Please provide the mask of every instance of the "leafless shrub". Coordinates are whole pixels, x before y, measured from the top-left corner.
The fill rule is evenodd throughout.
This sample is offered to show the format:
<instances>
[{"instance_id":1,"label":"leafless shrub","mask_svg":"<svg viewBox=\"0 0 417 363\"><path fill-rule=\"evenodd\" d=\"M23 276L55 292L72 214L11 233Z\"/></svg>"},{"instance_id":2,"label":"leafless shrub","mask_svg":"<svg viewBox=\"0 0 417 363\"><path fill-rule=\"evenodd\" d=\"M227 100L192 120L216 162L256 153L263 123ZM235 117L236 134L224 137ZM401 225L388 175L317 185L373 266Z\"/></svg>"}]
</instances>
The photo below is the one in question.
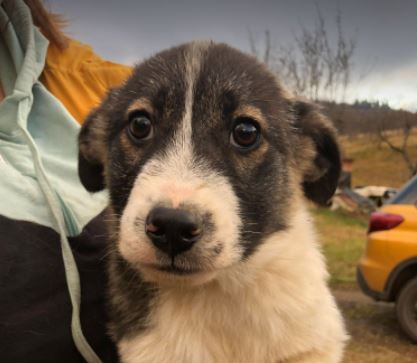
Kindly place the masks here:
<instances>
[{"instance_id":1,"label":"leafless shrub","mask_svg":"<svg viewBox=\"0 0 417 363\"><path fill-rule=\"evenodd\" d=\"M307 28L301 25L301 29L290 44L281 46L277 49L272 48L270 31L266 29L262 54L253 33L249 32L249 41L251 53L265 62L295 93L314 100L325 99L329 100L344 99L346 90L351 80L354 52L356 48L356 38L346 36L343 26L342 15L339 10L336 15L336 37L330 37L327 29L327 25L318 5L316 3L316 18L315 25L311 28Z\"/></svg>"},{"instance_id":2,"label":"leafless shrub","mask_svg":"<svg viewBox=\"0 0 417 363\"><path fill-rule=\"evenodd\" d=\"M259 45L256 38L251 30L248 31L248 35L250 50L252 54L269 66L270 66L272 47L270 31L267 29L264 33L264 45Z\"/></svg>"},{"instance_id":3,"label":"leafless shrub","mask_svg":"<svg viewBox=\"0 0 417 363\"><path fill-rule=\"evenodd\" d=\"M400 130L401 139L399 145L394 143L391 138L389 133L383 126L385 120L381 118L381 122L377 132L377 135L380 142L387 145L393 152L400 154L400 155L405 163L410 174L410 176L417 174L417 156L415 159L411 154L411 147L409 144L409 139L412 134L415 127L412 123L411 118L409 114L404 112L402 116L403 116L403 126Z\"/></svg>"}]
</instances>

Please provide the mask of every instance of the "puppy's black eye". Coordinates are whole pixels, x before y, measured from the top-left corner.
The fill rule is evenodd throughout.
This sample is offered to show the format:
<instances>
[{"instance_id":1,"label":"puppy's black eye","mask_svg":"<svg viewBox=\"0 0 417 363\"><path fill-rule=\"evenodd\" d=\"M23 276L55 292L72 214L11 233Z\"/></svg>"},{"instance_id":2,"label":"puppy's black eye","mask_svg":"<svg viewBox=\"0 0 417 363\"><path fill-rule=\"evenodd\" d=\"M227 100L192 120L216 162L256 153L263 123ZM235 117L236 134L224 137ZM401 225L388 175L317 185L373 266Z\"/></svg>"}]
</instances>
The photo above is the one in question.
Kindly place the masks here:
<instances>
[{"instance_id":1,"label":"puppy's black eye","mask_svg":"<svg viewBox=\"0 0 417 363\"><path fill-rule=\"evenodd\" d=\"M143 113L135 113L129 117L128 132L129 136L135 141L141 141L150 138L152 133L152 124L150 119L147 114Z\"/></svg>"},{"instance_id":2,"label":"puppy's black eye","mask_svg":"<svg viewBox=\"0 0 417 363\"><path fill-rule=\"evenodd\" d=\"M236 120L236 121L230 137L230 140L233 145L241 148L248 149L257 145L260 139L260 132L259 125L253 120L249 118L240 118Z\"/></svg>"}]
</instances>

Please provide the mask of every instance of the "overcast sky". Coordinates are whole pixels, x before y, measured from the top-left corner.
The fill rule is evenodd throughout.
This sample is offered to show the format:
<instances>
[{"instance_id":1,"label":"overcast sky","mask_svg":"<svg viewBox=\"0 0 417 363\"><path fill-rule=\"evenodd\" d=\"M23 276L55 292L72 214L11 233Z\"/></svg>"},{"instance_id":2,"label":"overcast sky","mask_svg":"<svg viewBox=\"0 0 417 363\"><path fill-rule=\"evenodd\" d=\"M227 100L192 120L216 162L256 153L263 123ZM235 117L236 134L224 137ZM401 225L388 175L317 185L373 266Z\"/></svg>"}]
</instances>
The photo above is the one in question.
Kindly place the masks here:
<instances>
[{"instance_id":1,"label":"overcast sky","mask_svg":"<svg viewBox=\"0 0 417 363\"><path fill-rule=\"evenodd\" d=\"M244 0L222 1L218 0L148 1L120 0L116 1L82 0L45 0L51 10L63 14L70 21L67 31L71 36L91 45L98 54L110 60L122 63L133 64L167 47L195 39L210 39L226 42L243 50L249 51L248 33L249 29L260 38L265 29L270 29L273 41L276 46L289 44L302 26L311 27L316 18L316 2L320 7L326 22L329 32L335 31L335 17L338 6L342 12L345 33L358 39L354 62L355 81L348 93L348 100L360 99L377 100L388 103L393 107L417 110L417 0L348 0L344 1L332 0L262 0L254 1ZM359 80L363 74L368 74L364 79Z\"/></svg>"}]
</instances>

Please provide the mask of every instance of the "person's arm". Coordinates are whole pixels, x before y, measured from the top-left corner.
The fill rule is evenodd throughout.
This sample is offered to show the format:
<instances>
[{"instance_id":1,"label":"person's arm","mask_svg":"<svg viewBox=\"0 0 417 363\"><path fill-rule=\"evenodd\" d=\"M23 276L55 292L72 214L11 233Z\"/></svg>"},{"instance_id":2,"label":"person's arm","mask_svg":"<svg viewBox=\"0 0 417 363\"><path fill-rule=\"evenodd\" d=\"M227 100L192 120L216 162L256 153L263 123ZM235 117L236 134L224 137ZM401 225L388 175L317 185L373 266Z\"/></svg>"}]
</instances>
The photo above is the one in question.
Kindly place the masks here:
<instances>
[{"instance_id":1,"label":"person's arm","mask_svg":"<svg viewBox=\"0 0 417 363\"><path fill-rule=\"evenodd\" d=\"M68 46L64 49L60 49L52 44L48 49L46 63L41 80L51 93L60 100L73 117L80 123L82 123L90 110L98 104L104 96L109 88L117 86L123 82L131 73L131 68L129 67L104 60L94 53L92 49L88 46L70 39Z\"/></svg>"}]
</instances>

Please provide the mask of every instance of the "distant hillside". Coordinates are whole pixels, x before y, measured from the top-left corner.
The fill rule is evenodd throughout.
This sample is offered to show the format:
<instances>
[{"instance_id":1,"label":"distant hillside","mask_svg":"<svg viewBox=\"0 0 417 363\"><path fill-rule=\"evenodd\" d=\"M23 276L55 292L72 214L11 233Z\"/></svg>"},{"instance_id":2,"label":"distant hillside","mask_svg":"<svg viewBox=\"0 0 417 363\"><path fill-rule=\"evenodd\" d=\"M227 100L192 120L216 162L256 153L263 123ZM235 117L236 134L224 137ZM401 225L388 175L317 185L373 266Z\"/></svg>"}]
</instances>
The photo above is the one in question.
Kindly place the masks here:
<instances>
[{"instance_id":1,"label":"distant hillside","mask_svg":"<svg viewBox=\"0 0 417 363\"><path fill-rule=\"evenodd\" d=\"M367 134L357 135L341 136L340 141L342 149L343 157L353 159L352 182L353 186L376 185L399 187L403 184L410 178L410 174L404 162L399 154L394 152L385 144L380 142L375 135ZM409 141L410 151L410 156L417 161L417 128L410 137ZM401 131L390 131L389 135L392 142L397 145L401 145L402 137Z\"/></svg>"},{"instance_id":2,"label":"distant hillside","mask_svg":"<svg viewBox=\"0 0 417 363\"><path fill-rule=\"evenodd\" d=\"M368 133L374 134L381 130L392 130L401 129L407 123L417 126L417 114L402 110L393 110L387 104L373 103L365 101L358 101L353 104L326 102L321 102L324 112L331 119L341 135L352 135Z\"/></svg>"},{"instance_id":3,"label":"distant hillside","mask_svg":"<svg viewBox=\"0 0 417 363\"><path fill-rule=\"evenodd\" d=\"M322 110L332 121L338 130L341 144L343 157L353 159L352 186L371 185L378 185L399 187L410 178L410 172L401 155L395 152L377 136L381 129L393 145L400 147L404 140L403 127L407 124L414 126L407 143L411 160L417 160L417 113L391 109L388 105L363 101L352 104L328 102L321 102Z\"/></svg>"}]
</instances>

